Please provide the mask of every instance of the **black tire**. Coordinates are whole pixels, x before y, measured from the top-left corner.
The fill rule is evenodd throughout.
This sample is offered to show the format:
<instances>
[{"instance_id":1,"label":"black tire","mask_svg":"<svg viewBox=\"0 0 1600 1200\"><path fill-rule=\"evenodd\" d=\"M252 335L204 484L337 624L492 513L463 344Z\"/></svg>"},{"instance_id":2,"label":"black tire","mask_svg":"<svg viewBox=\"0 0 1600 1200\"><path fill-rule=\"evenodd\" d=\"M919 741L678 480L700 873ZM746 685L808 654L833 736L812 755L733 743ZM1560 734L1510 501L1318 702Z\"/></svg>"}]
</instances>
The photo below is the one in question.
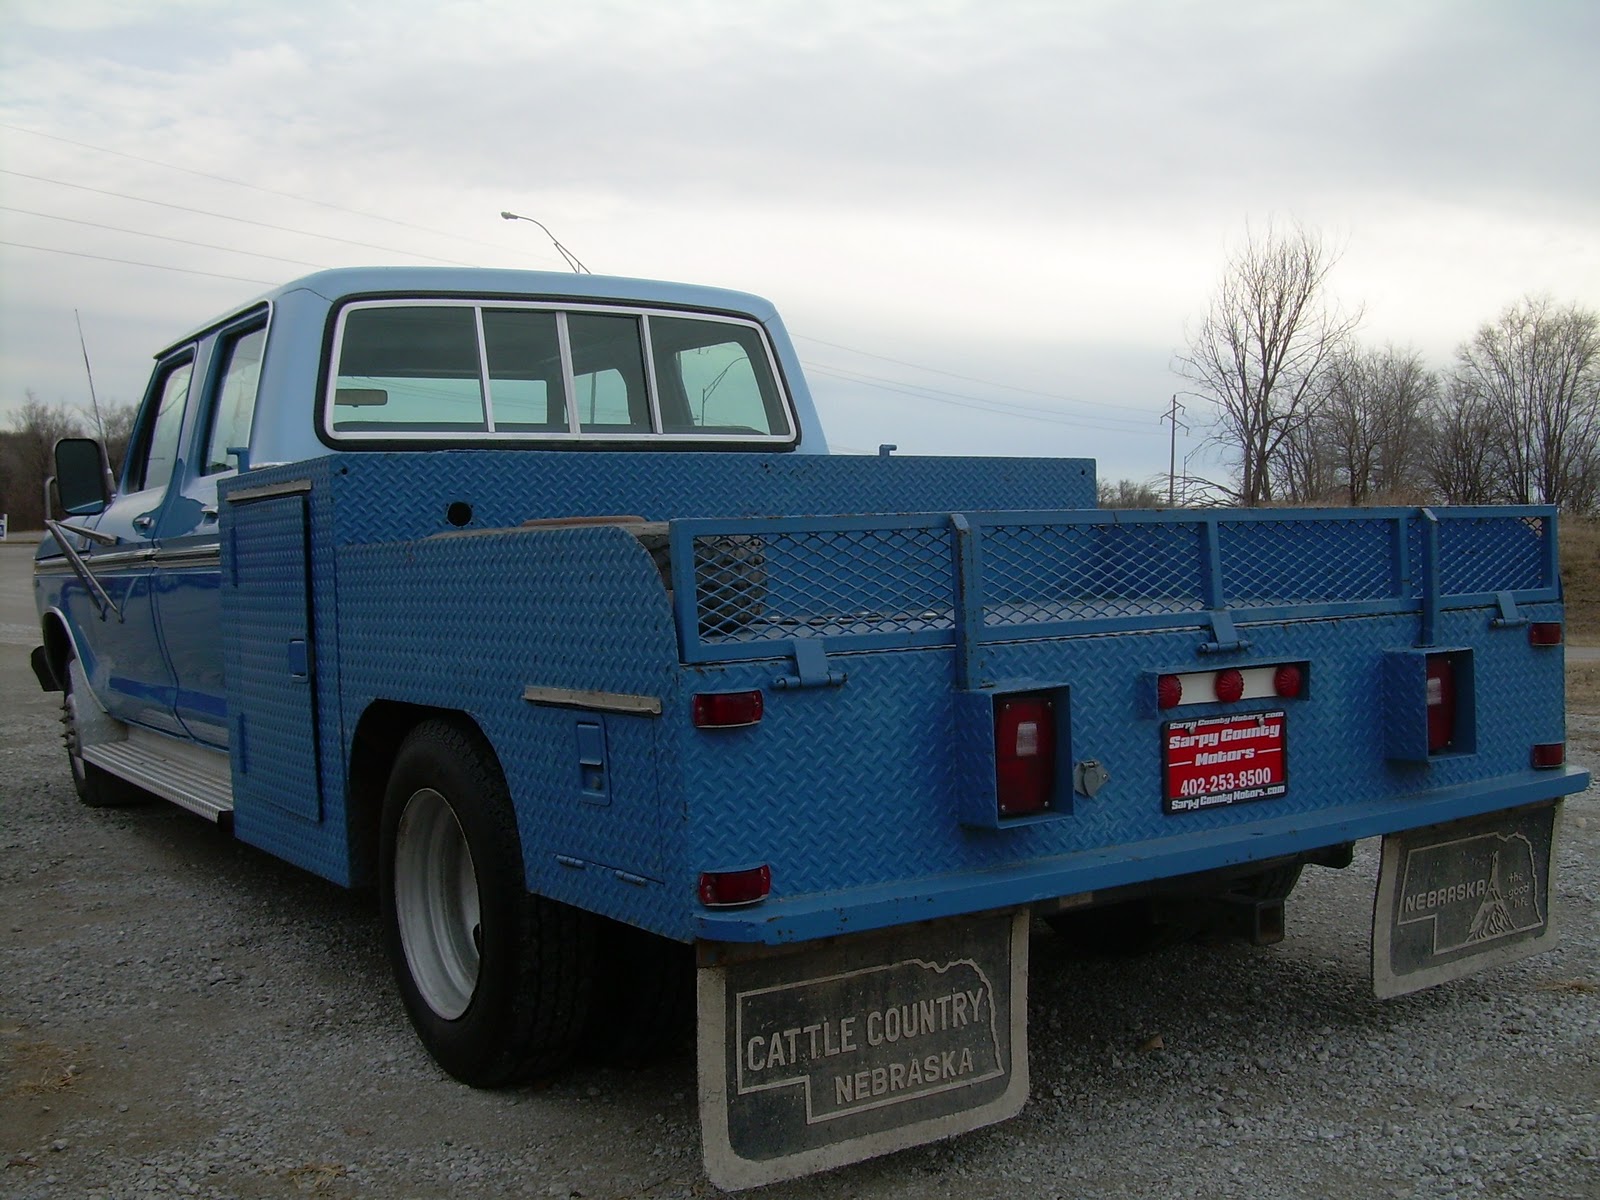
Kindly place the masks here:
<instances>
[{"instance_id":1,"label":"black tire","mask_svg":"<svg viewBox=\"0 0 1600 1200\"><path fill-rule=\"evenodd\" d=\"M474 727L433 719L414 728L401 745L386 787L380 841L380 901L384 945L407 1013L423 1045L447 1073L477 1088L502 1086L559 1071L578 1050L593 982L594 919L584 912L527 892L519 836L506 781L491 748Z\"/></svg>"},{"instance_id":2,"label":"black tire","mask_svg":"<svg viewBox=\"0 0 1600 1200\"><path fill-rule=\"evenodd\" d=\"M151 799L149 794L136 786L84 760L81 751L79 710L80 697L74 686L74 676L84 688L82 671L75 657L69 658L61 673L63 698L61 718L64 741L75 791L80 801L88 807L97 808L124 807L143 803Z\"/></svg>"},{"instance_id":3,"label":"black tire","mask_svg":"<svg viewBox=\"0 0 1600 1200\"><path fill-rule=\"evenodd\" d=\"M688 1043L694 1034L695 986L694 948L618 922L602 921L598 944L594 998L584 1035L584 1057L601 1064L631 1067L642 1066L665 1057Z\"/></svg>"}]
</instances>

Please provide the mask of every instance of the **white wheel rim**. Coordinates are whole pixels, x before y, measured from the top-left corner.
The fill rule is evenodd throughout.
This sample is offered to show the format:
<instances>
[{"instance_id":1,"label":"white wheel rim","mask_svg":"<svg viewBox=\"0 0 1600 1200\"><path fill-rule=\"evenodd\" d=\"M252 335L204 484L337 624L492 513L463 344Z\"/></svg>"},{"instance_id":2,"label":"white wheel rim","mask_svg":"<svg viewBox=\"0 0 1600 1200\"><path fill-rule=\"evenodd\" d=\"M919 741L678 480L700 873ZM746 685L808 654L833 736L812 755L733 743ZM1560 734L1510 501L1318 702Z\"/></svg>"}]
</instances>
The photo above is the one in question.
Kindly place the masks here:
<instances>
[{"instance_id":1,"label":"white wheel rim","mask_svg":"<svg viewBox=\"0 0 1600 1200\"><path fill-rule=\"evenodd\" d=\"M442 794L426 787L415 792L407 802L397 829L394 865L394 895L399 932L412 979L425 1002L442 1019L455 1020L469 1007L480 973L480 899L471 853L454 812Z\"/></svg>"}]
</instances>

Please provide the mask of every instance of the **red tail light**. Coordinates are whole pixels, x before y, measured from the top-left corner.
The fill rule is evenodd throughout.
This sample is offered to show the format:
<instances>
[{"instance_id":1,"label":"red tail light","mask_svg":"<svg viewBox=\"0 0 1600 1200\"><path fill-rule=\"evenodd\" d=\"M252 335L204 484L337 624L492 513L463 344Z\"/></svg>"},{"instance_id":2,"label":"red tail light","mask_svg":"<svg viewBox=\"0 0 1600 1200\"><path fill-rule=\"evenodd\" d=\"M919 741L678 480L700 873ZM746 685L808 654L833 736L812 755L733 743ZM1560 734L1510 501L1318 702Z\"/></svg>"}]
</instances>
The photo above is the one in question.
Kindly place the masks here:
<instances>
[{"instance_id":1,"label":"red tail light","mask_svg":"<svg viewBox=\"0 0 1600 1200\"><path fill-rule=\"evenodd\" d=\"M1179 676L1172 674L1166 674L1159 677L1157 685L1157 699L1158 705L1162 710L1177 706L1182 701L1183 691L1182 681Z\"/></svg>"},{"instance_id":2,"label":"red tail light","mask_svg":"<svg viewBox=\"0 0 1600 1200\"><path fill-rule=\"evenodd\" d=\"M1427 660L1426 677L1426 694L1428 737L1429 754L1436 754L1448 749L1455 737L1457 700L1454 664L1447 655L1430 655Z\"/></svg>"},{"instance_id":3,"label":"red tail light","mask_svg":"<svg viewBox=\"0 0 1600 1200\"><path fill-rule=\"evenodd\" d=\"M701 903L708 907L727 907L751 904L764 900L771 892L771 874L769 865L763 864L759 866L730 871L706 872L700 874L697 891Z\"/></svg>"},{"instance_id":4,"label":"red tail light","mask_svg":"<svg viewBox=\"0 0 1600 1200\"><path fill-rule=\"evenodd\" d=\"M1536 769L1552 769L1564 766L1565 756L1564 742L1550 743L1533 745L1531 752L1531 766Z\"/></svg>"},{"instance_id":5,"label":"red tail light","mask_svg":"<svg viewBox=\"0 0 1600 1200\"><path fill-rule=\"evenodd\" d=\"M1286 664L1277 668L1274 673L1273 684L1275 694L1281 697L1290 698L1298 697L1302 693L1304 678L1300 667L1290 664Z\"/></svg>"},{"instance_id":6,"label":"red tail light","mask_svg":"<svg viewBox=\"0 0 1600 1200\"><path fill-rule=\"evenodd\" d=\"M999 812L1003 817L1044 812L1051 802L1055 773L1055 736L1053 702L1047 695L1022 695L997 699L995 706L996 791Z\"/></svg>"},{"instance_id":7,"label":"red tail light","mask_svg":"<svg viewBox=\"0 0 1600 1200\"><path fill-rule=\"evenodd\" d=\"M1540 647L1561 645L1563 641L1563 625L1559 622L1533 622L1528 625L1528 638L1530 645Z\"/></svg>"},{"instance_id":8,"label":"red tail light","mask_svg":"<svg viewBox=\"0 0 1600 1200\"><path fill-rule=\"evenodd\" d=\"M1217 700L1226 703L1237 701L1244 695L1244 681L1242 673L1234 668L1218 672L1214 682L1214 692Z\"/></svg>"},{"instance_id":9,"label":"red tail light","mask_svg":"<svg viewBox=\"0 0 1600 1200\"><path fill-rule=\"evenodd\" d=\"M756 691L696 694L693 698L693 724L698 728L733 728L754 725L762 719L764 705L762 692Z\"/></svg>"}]
</instances>

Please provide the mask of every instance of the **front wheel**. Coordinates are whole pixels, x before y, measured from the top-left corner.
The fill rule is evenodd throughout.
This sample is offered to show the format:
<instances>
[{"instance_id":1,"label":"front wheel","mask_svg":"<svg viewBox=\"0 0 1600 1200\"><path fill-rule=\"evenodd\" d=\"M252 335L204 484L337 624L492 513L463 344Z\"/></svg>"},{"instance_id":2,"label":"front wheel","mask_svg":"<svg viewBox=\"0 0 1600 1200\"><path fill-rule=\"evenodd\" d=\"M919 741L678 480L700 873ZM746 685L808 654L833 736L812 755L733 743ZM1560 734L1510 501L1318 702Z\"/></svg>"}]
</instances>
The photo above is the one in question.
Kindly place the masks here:
<instances>
[{"instance_id":1,"label":"front wheel","mask_svg":"<svg viewBox=\"0 0 1600 1200\"><path fill-rule=\"evenodd\" d=\"M380 893L385 948L410 1020L431 1056L452 1076L476 1087L501 1086L557 1070L569 1060L580 1043L593 975L593 919L578 910L526 892L520 841L508 790L493 751L474 728L440 720L421 724L403 741L387 785L381 826Z\"/></svg>"},{"instance_id":2,"label":"front wheel","mask_svg":"<svg viewBox=\"0 0 1600 1200\"><path fill-rule=\"evenodd\" d=\"M130 783L86 761L82 752L85 723L96 720L110 721L95 708L86 676L76 656L69 658L62 679L62 731L75 791L82 803L93 808L117 807L138 804L149 799L149 794Z\"/></svg>"}]
</instances>

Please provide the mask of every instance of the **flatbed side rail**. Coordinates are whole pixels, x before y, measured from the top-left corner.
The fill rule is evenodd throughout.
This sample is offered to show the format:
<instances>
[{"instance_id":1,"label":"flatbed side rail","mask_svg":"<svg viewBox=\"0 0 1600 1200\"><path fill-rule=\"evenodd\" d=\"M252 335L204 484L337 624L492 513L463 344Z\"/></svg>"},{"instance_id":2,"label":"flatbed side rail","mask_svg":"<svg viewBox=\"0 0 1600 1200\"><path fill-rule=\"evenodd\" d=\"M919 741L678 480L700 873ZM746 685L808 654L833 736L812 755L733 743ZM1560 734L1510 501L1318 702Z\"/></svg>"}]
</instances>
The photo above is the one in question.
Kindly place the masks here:
<instances>
[{"instance_id":1,"label":"flatbed side rail","mask_svg":"<svg viewBox=\"0 0 1600 1200\"><path fill-rule=\"evenodd\" d=\"M1539 602L1560 598L1554 507L1553 506L1143 512L1111 510L673 520L670 524L671 575L682 659L686 664L777 657L796 639L825 639L829 651L953 645L967 661L988 642L1138 630L1204 628L1220 640L1240 623L1353 615L1416 613L1419 645L1430 644L1439 612L1450 609Z\"/></svg>"}]
</instances>

